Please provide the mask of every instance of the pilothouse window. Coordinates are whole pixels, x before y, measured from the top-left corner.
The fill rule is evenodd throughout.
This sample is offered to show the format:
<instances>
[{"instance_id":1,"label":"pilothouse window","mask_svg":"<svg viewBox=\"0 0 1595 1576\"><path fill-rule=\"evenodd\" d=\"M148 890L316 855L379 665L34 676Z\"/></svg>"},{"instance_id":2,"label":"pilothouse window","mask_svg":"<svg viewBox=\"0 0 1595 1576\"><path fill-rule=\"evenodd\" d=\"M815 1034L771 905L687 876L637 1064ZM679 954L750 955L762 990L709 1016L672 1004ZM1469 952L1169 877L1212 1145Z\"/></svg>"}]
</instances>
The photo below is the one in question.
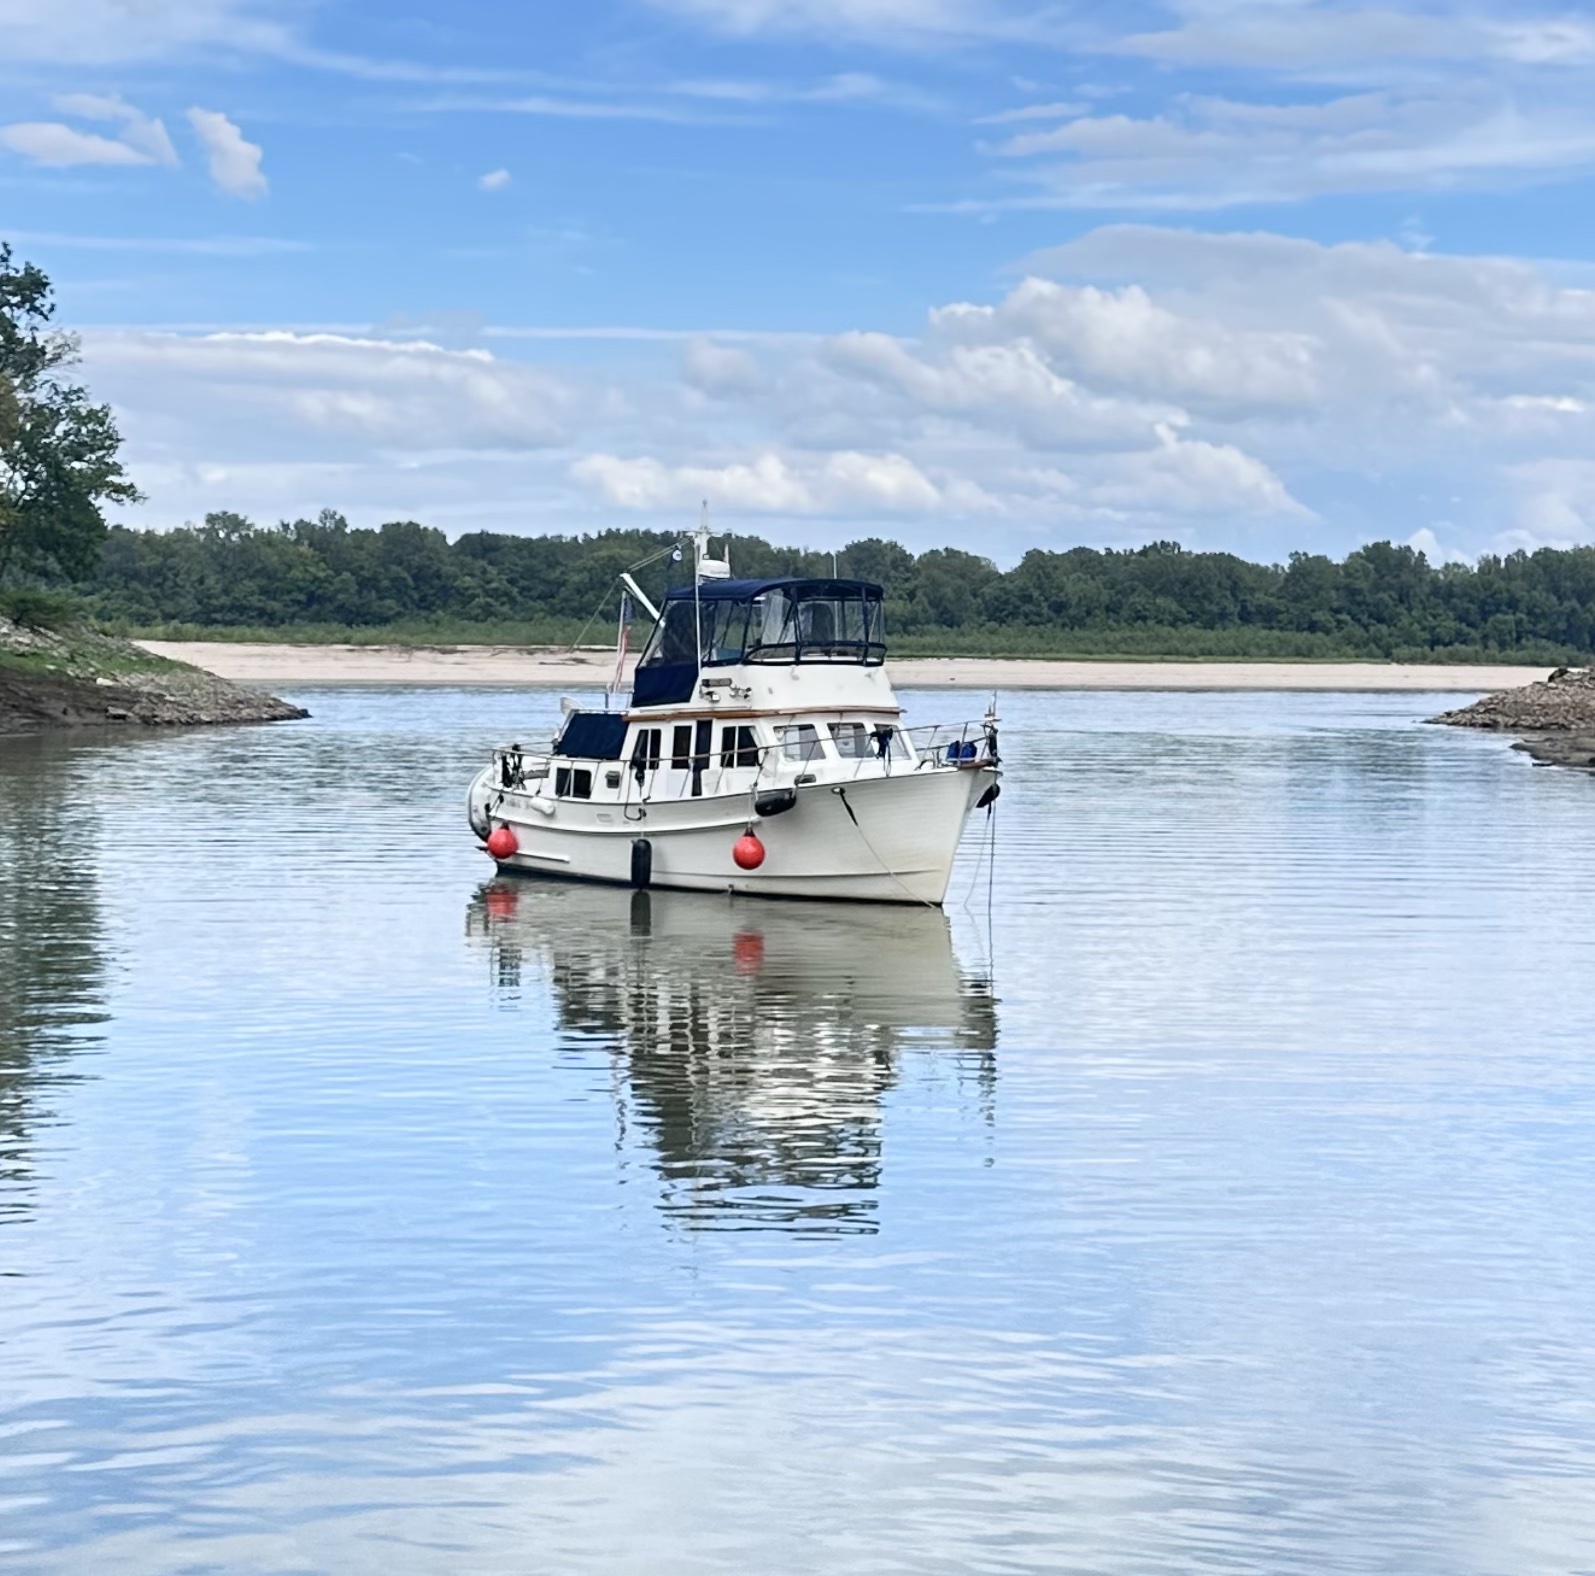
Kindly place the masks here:
<instances>
[{"instance_id":1,"label":"pilothouse window","mask_svg":"<svg viewBox=\"0 0 1595 1576\"><path fill-rule=\"evenodd\" d=\"M810 762L823 757L823 750L817 728L810 723L784 727L780 730L783 754L787 759L805 762Z\"/></svg>"},{"instance_id":2,"label":"pilothouse window","mask_svg":"<svg viewBox=\"0 0 1595 1576\"><path fill-rule=\"evenodd\" d=\"M877 754L873 738L862 722L853 721L832 723L830 729L836 752L842 759L869 759Z\"/></svg>"},{"instance_id":3,"label":"pilothouse window","mask_svg":"<svg viewBox=\"0 0 1595 1576\"><path fill-rule=\"evenodd\" d=\"M747 726L727 726L722 729L720 763L722 768L755 767L759 766L759 752L754 730Z\"/></svg>"}]
</instances>

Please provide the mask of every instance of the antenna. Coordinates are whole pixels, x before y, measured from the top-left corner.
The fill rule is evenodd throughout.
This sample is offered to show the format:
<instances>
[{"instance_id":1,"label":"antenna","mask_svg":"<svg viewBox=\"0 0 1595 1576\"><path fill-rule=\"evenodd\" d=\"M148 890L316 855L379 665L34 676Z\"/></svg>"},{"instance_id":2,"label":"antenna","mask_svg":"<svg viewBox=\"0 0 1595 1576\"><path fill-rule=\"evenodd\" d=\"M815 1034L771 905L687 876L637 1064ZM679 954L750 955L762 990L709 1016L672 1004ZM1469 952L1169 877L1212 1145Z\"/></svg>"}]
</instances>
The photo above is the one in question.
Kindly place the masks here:
<instances>
[{"instance_id":1,"label":"antenna","mask_svg":"<svg viewBox=\"0 0 1595 1576\"><path fill-rule=\"evenodd\" d=\"M709 504L705 499L702 503L699 524L694 534L696 579L700 581L708 579L727 579L731 576L728 555L717 559L710 556L710 534L708 520Z\"/></svg>"}]
</instances>

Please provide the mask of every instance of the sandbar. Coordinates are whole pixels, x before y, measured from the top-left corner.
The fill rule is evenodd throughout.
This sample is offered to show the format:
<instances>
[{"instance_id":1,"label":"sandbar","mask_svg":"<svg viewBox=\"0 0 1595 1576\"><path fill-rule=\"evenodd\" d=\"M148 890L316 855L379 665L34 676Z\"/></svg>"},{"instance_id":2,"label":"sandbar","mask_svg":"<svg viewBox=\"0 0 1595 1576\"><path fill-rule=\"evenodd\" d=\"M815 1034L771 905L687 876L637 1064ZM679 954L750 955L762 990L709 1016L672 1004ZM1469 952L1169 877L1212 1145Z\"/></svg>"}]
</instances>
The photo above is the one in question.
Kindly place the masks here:
<instances>
[{"instance_id":1,"label":"sandbar","mask_svg":"<svg viewBox=\"0 0 1595 1576\"><path fill-rule=\"evenodd\" d=\"M1024 660L907 657L889 662L893 684L902 689L1262 691L1266 690L1481 693L1512 688L1547 677L1546 667L1383 663ZM200 667L234 682L279 687L342 685L534 686L580 690L602 688L614 674L613 654L595 649L571 651L499 646L443 646L425 647L140 641L146 650Z\"/></svg>"}]
</instances>

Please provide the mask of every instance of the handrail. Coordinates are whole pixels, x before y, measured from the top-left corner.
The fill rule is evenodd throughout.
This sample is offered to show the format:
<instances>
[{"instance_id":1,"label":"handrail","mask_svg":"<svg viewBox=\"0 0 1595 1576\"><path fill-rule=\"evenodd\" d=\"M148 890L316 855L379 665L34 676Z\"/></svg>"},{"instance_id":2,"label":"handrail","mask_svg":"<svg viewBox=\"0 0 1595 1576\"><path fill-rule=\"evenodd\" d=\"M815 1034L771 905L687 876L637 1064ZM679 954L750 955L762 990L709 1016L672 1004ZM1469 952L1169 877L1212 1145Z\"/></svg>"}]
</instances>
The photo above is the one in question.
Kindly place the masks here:
<instances>
[{"instance_id":1,"label":"handrail","mask_svg":"<svg viewBox=\"0 0 1595 1576\"><path fill-rule=\"evenodd\" d=\"M852 761L854 781L870 767L881 766L886 777L898 766L906 774L950 766L969 768L997 764L994 730L988 719L957 724L934 724L875 731L877 742L885 731L885 747L867 756L845 756L835 753L835 735L817 735L818 752L809 757L787 755L788 741L782 739L751 746L757 758L751 782L735 789L752 797L765 788L788 786L816 766L831 767ZM550 776L554 759L623 772L622 798L618 801L623 813L660 797L690 799L694 772L682 770L673 795L658 795L658 773L673 770L662 752L657 765L640 767L636 756L614 758L578 757L526 751L512 745L495 748L493 760L498 765L510 757L516 786ZM699 781L712 777L714 789L719 791L724 772L746 772L747 764L724 765L722 748L710 747ZM910 756L906 760L893 754L892 737L906 741ZM699 797L728 797L726 792L709 791ZM732 753L746 755L748 747L742 746Z\"/></svg>"}]
</instances>

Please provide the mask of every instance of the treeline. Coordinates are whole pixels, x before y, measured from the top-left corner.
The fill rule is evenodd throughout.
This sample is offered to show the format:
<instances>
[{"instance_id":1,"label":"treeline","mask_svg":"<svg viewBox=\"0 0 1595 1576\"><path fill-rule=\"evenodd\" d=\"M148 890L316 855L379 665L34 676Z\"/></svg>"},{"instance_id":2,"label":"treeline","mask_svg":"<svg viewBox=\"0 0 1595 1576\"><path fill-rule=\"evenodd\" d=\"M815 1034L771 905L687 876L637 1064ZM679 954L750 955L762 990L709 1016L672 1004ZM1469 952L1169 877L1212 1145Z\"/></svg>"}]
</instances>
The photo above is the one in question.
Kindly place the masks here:
<instances>
[{"instance_id":1,"label":"treeline","mask_svg":"<svg viewBox=\"0 0 1595 1576\"><path fill-rule=\"evenodd\" d=\"M839 575L880 581L887 589L888 630L898 650L1001 653L1105 653L1464 659L1482 656L1572 662L1595 650L1595 549L1543 550L1436 568L1411 548L1376 542L1341 560L1298 552L1284 565L1259 565L1230 554L1186 551L1173 542L1126 550L1033 550L1006 573L981 556L950 548L915 555L894 542L869 538L834 554ZM89 597L100 618L143 633L323 635L341 630L445 639L573 640L584 627L601 643L616 602L618 573L673 542L670 534L617 530L587 537L468 534L454 540L412 521L354 530L335 512L314 519L261 527L234 513L210 514L202 525L164 532L111 528ZM741 535L731 545L737 575L830 575L833 555L779 547ZM690 549L681 563L665 558L641 573L650 594L690 575Z\"/></svg>"}]
</instances>

